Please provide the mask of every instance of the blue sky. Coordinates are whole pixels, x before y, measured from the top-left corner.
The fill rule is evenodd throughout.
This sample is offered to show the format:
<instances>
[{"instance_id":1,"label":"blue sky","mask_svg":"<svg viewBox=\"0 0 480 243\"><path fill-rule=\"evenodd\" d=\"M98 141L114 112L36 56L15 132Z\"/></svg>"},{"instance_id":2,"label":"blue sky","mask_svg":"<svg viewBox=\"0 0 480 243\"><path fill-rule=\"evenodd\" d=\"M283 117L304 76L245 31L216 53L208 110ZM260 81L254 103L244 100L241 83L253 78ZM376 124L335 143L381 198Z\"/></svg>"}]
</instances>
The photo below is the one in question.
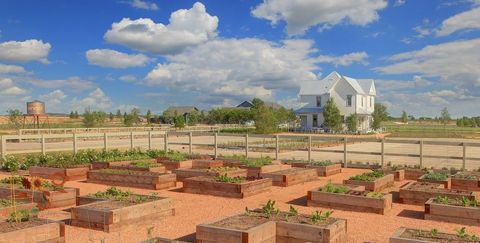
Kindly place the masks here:
<instances>
[{"instance_id":1,"label":"blue sky","mask_svg":"<svg viewBox=\"0 0 480 243\"><path fill-rule=\"evenodd\" d=\"M424 1L402 0L213 0L204 1L174 0L62 1L7 0L0 2L0 114L10 108L25 109L24 101L39 99L47 102L47 112L83 111L87 107L106 111L127 110L135 107L160 113L170 105L194 105L203 109L220 106L231 106L256 97L277 102L289 108L299 108L298 91L303 82L319 80L333 71L355 78L375 78L378 94L377 101L386 104L393 115L398 115L403 110L415 116L437 116L443 107L448 107L453 116L479 116L480 112L476 107L480 100L480 0L460 1L434 0Z\"/></svg>"}]
</instances>

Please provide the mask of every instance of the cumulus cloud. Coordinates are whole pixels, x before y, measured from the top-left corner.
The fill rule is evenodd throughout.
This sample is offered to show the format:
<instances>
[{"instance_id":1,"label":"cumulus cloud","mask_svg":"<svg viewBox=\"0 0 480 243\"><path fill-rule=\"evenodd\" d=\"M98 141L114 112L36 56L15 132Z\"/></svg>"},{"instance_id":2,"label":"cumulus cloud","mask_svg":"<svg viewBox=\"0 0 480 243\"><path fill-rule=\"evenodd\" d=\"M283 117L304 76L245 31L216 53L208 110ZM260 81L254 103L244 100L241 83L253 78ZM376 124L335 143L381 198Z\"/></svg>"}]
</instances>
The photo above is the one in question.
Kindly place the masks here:
<instances>
[{"instance_id":1,"label":"cumulus cloud","mask_svg":"<svg viewBox=\"0 0 480 243\"><path fill-rule=\"evenodd\" d=\"M27 71L21 66L13 65L9 65L3 64L0 63L0 74L13 74L24 73Z\"/></svg>"},{"instance_id":2,"label":"cumulus cloud","mask_svg":"<svg viewBox=\"0 0 480 243\"><path fill-rule=\"evenodd\" d=\"M5 78L4 79L0 79L0 95L5 96L15 96L22 95L26 93L26 90L22 88L17 86L12 80L13 79Z\"/></svg>"},{"instance_id":3,"label":"cumulus cloud","mask_svg":"<svg viewBox=\"0 0 480 243\"><path fill-rule=\"evenodd\" d=\"M406 2L406 0L396 0L394 4L395 7L403 6Z\"/></svg>"},{"instance_id":4,"label":"cumulus cloud","mask_svg":"<svg viewBox=\"0 0 480 243\"><path fill-rule=\"evenodd\" d=\"M369 63L365 60L368 58L368 54L365 52L356 52L352 53L336 57L337 56L332 56L322 55L317 58L318 63L330 63L335 65L336 66L348 66L353 64L354 63L359 63L365 65Z\"/></svg>"},{"instance_id":5,"label":"cumulus cloud","mask_svg":"<svg viewBox=\"0 0 480 243\"><path fill-rule=\"evenodd\" d=\"M130 5L135 8L149 10L158 10L158 5L155 3L147 1L141 0L133 0L129 1L125 1L124 3L126 3Z\"/></svg>"},{"instance_id":6,"label":"cumulus cloud","mask_svg":"<svg viewBox=\"0 0 480 243\"><path fill-rule=\"evenodd\" d=\"M319 60L323 58L315 57L317 51L313 46L313 41L300 39L288 40L279 43L253 38L246 39L231 39L213 40L194 48L190 48L181 54L167 57L167 63L158 65L147 75L143 81L145 85L164 87L185 92L198 92L197 97L210 97L204 101L210 104L223 104L227 98L236 102L257 97L267 100L272 100L276 91L297 91L300 82L318 80L316 73L318 69L316 64L322 62L337 63L345 66L347 61L340 61L333 57L329 60Z\"/></svg>"},{"instance_id":7,"label":"cumulus cloud","mask_svg":"<svg viewBox=\"0 0 480 243\"><path fill-rule=\"evenodd\" d=\"M49 43L45 43L41 40L30 39L32 40L18 41L9 41L0 43L0 60L5 61L23 62L34 61L38 61L45 64L49 63L48 59L47 59L51 46Z\"/></svg>"},{"instance_id":8,"label":"cumulus cloud","mask_svg":"<svg viewBox=\"0 0 480 243\"><path fill-rule=\"evenodd\" d=\"M119 80L127 82L133 82L137 80L137 77L133 75L124 75L122 76L121 77L120 75Z\"/></svg>"},{"instance_id":9,"label":"cumulus cloud","mask_svg":"<svg viewBox=\"0 0 480 243\"><path fill-rule=\"evenodd\" d=\"M73 110L82 111L86 109L99 110L105 110L111 107L112 103L111 99L99 88L97 88L87 95L89 96L82 99L75 98L71 101Z\"/></svg>"},{"instance_id":10,"label":"cumulus cloud","mask_svg":"<svg viewBox=\"0 0 480 243\"><path fill-rule=\"evenodd\" d=\"M55 88L66 87L71 88L74 90L83 90L95 88L96 86L93 82L86 80L82 79L79 77L74 76L66 79L50 80L40 80L38 79L28 80L28 82L36 86L44 88Z\"/></svg>"},{"instance_id":11,"label":"cumulus cloud","mask_svg":"<svg viewBox=\"0 0 480 243\"><path fill-rule=\"evenodd\" d=\"M117 68L128 68L132 67L145 66L150 60L148 57L142 54L133 54L131 55L113 50L107 49L93 49L87 51L85 55L89 63L89 64L96 65L104 67Z\"/></svg>"},{"instance_id":12,"label":"cumulus cloud","mask_svg":"<svg viewBox=\"0 0 480 243\"><path fill-rule=\"evenodd\" d=\"M420 76L416 75L414 75L412 79L413 80L385 80L381 79L375 80L375 82L376 88L382 91L394 91L407 89L408 90L420 88L428 86L432 84L433 82L426 79Z\"/></svg>"},{"instance_id":13,"label":"cumulus cloud","mask_svg":"<svg viewBox=\"0 0 480 243\"><path fill-rule=\"evenodd\" d=\"M455 32L463 30L471 30L480 29L480 7L475 8L453 16L443 21L441 25L435 32L437 36L447 36Z\"/></svg>"},{"instance_id":14,"label":"cumulus cloud","mask_svg":"<svg viewBox=\"0 0 480 243\"><path fill-rule=\"evenodd\" d=\"M286 21L286 32L290 35L297 35L302 34L311 27L315 26L319 26L319 30L323 30L344 22L354 25L364 26L379 19L378 11L386 7L388 3L384 0L359 0L355 1L345 0L324 0L320 1L314 0L265 0L251 11L253 16L269 20L274 25L281 21Z\"/></svg>"},{"instance_id":15,"label":"cumulus cloud","mask_svg":"<svg viewBox=\"0 0 480 243\"><path fill-rule=\"evenodd\" d=\"M62 103L63 101L67 96L62 90L57 89L49 93L45 94L39 96L39 98L49 104L54 104L54 105Z\"/></svg>"},{"instance_id":16,"label":"cumulus cloud","mask_svg":"<svg viewBox=\"0 0 480 243\"><path fill-rule=\"evenodd\" d=\"M196 2L191 9L181 9L172 13L169 20L169 24L156 23L152 20L148 18L142 18L134 20L126 18L117 23L113 23L111 29L107 31L104 37L107 42L123 45L137 50L149 52L162 55L179 53L187 47L197 45L205 42L213 38L217 35L218 19L216 16L212 16L207 13L205 7L202 3Z\"/></svg>"}]
</instances>

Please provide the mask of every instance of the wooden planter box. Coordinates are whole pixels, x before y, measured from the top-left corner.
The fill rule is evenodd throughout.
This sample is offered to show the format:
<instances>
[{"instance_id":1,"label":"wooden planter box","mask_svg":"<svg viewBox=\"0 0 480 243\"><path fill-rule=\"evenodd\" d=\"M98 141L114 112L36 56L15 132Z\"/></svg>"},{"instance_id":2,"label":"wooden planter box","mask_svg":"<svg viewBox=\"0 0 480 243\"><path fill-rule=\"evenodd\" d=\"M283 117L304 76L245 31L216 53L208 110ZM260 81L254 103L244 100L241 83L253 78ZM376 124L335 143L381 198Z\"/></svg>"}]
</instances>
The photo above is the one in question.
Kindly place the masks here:
<instances>
[{"instance_id":1,"label":"wooden planter box","mask_svg":"<svg viewBox=\"0 0 480 243\"><path fill-rule=\"evenodd\" d=\"M406 168L405 170L404 168L405 179L408 180L416 180L422 176L427 173L427 172L421 169Z\"/></svg>"},{"instance_id":2,"label":"wooden planter box","mask_svg":"<svg viewBox=\"0 0 480 243\"><path fill-rule=\"evenodd\" d=\"M261 174L264 173L274 172L282 170L290 169L291 167L291 165L283 164L269 164L271 165L267 165L259 167L250 167L243 165L240 166L240 168L247 169L247 177L250 178L261 178Z\"/></svg>"},{"instance_id":3,"label":"wooden planter box","mask_svg":"<svg viewBox=\"0 0 480 243\"><path fill-rule=\"evenodd\" d=\"M306 168L315 168L317 171L317 175L323 177L327 177L332 175L341 173L342 169L341 164L336 164L325 166L318 166L312 165L308 164L310 165L306 165Z\"/></svg>"},{"instance_id":4,"label":"wooden planter box","mask_svg":"<svg viewBox=\"0 0 480 243\"><path fill-rule=\"evenodd\" d=\"M273 182L273 186L277 186L286 187L306 182L316 180L318 177L316 169L302 168L290 168L290 169L272 172L264 173L260 174L261 178L271 178Z\"/></svg>"},{"instance_id":5,"label":"wooden planter box","mask_svg":"<svg viewBox=\"0 0 480 243\"><path fill-rule=\"evenodd\" d=\"M324 207L333 208L352 211L367 212L377 213L382 215L391 210L392 206L392 194L384 194L382 198L370 198L363 195L357 195L338 193L322 192L317 189L315 190L308 191L307 198L307 206L316 207Z\"/></svg>"},{"instance_id":6,"label":"wooden planter box","mask_svg":"<svg viewBox=\"0 0 480 243\"><path fill-rule=\"evenodd\" d=\"M434 220L450 222L465 225L469 225L480 226L480 207L467 207L452 205L435 203L434 198L430 198L425 204L425 209L424 218L427 220Z\"/></svg>"},{"instance_id":7,"label":"wooden planter box","mask_svg":"<svg viewBox=\"0 0 480 243\"><path fill-rule=\"evenodd\" d=\"M30 227L4 233L0 233L0 242L59 242L65 242L65 225L62 223L49 220L45 219L34 219L36 220L40 220L45 223L31 227Z\"/></svg>"},{"instance_id":8,"label":"wooden planter box","mask_svg":"<svg viewBox=\"0 0 480 243\"><path fill-rule=\"evenodd\" d=\"M297 168L305 168L309 165L311 164L308 162L290 162L292 163L289 163L292 167Z\"/></svg>"},{"instance_id":9,"label":"wooden planter box","mask_svg":"<svg viewBox=\"0 0 480 243\"><path fill-rule=\"evenodd\" d=\"M472 242L474 241L469 241L467 240L463 241L453 234L447 234L442 232L438 232L436 239L416 239L408 236L417 234L418 230L416 229L407 228L403 227L399 227L395 232L389 239L389 243L437 243L441 241L439 240L444 240L440 242L451 242L453 241L458 243L463 242ZM423 230L423 231L426 235L430 235L430 230ZM412 231L409 234L408 231Z\"/></svg>"},{"instance_id":10,"label":"wooden planter box","mask_svg":"<svg viewBox=\"0 0 480 243\"><path fill-rule=\"evenodd\" d=\"M165 173L166 171L166 170L165 166L159 165L155 167L139 167L131 165L126 165L122 166L114 165L116 166L111 166L108 168L113 169L127 170L138 171L145 171L150 172Z\"/></svg>"},{"instance_id":11,"label":"wooden planter box","mask_svg":"<svg viewBox=\"0 0 480 243\"><path fill-rule=\"evenodd\" d=\"M394 176L394 180L397 181L401 181L405 180L405 170L403 169L393 170L389 168L385 169L382 169L383 173L388 174L393 174Z\"/></svg>"},{"instance_id":12,"label":"wooden planter box","mask_svg":"<svg viewBox=\"0 0 480 243\"><path fill-rule=\"evenodd\" d=\"M63 177L64 181L83 180L87 179L87 173L90 169L90 165L86 165L85 167L69 168L55 168L47 167L33 166L29 168L29 175L31 176L35 176L40 177L46 179L52 179L54 175L56 177L54 178Z\"/></svg>"},{"instance_id":13,"label":"wooden planter box","mask_svg":"<svg viewBox=\"0 0 480 243\"><path fill-rule=\"evenodd\" d=\"M64 188L57 191L39 191L37 190L33 191L33 199L40 209L47 209L61 207L71 206L76 204L76 198L79 194L79 189L75 188ZM15 197L19 199L31 200L32 196L32 190L28 189L15 189ZM11 198L11 188L0 187L0 198Z\"/></svg>"},{"instance_id":14,"label":"wooden planter box","mask_svg":"<svg viewBox=\"0 0 480 243\"><path fill-rule=\"evenodd\" d=\"M96 170L100 169L104 169L109 168L112 166L125 166L130 165L132 161L130 160L127 160L123 161L115 161L105 162L101 161L93 162L92 165L92 169Z\"/></svg>"},{"instance_id":15,"label":"wooden planter box","mask_svg":"<svg viewBox=\"0 0 480 243\"><path fill-rule=\"evenodd\" d=\"M187 158L191 160L212 160L214 159L213 156L209 155L193 154L189 155L187 155Z\"/></svg>"},{"instance_id":16,"label":"wooden planter box","mask_svg":"<svg viewBox=\"0 0 480 243\"><path fill-rule=\"evenodd\" d=\"M169 198L159 198L161 199L128 206L112 206L112 204L122 203L118 201L103 201L75 207L71 209L71 222L72 226L76 226L108 232L116 232L129 225L152 223L158 220L163 216L174 215L174 210L173 201Z\"/></svg>"},{"instance_id":17,"label":"wooden planter box","mask_svg":"<svg viewBox=\"0 0 480 243\"><path fill-rule=\"evenodd\" d=\"M136 174L119 174L109 173L98 171L88 171L88 177L87 182L90 183L104 184L114 186L120 186L141 188L158 190L171 188L176 186L176 174L167 174L147 172L139 172Z\"/></svg>"},{"instance_id":18,"label":"wooden planter box","mask_svg":"<svg viewBox=\"0 0 480 243\"><path fill-rule=\"evenodd\" d=\"M171 171L181 168L192 168L193 164L193 160L177 161L173 161L163 160L161 163L165 166L166 170Z\"/></svg>"},{"instance_id":19,"label":"wooden planter box","mask_svg":"<svg viewBox=\"0 0 480 243\"><path fill-rule=\"evenodd\" d=\"M197 169L207 169L215 167L222 167L223 165L223 161L217 160L203 160L197 159L192 161L192 168Z\"/></svg>"},{"instance_id":20,"label":"wooden planter box","mask_svg":"<svg viewBox=\"0 0 480 243\"><path fill-rule=\"evenodd\" d=\"M216 160L218 160L222 161L223 165L223 166L234 167L239 167L244 165L243 163L237 160L227 159L219 158Z\"/></svg>"},{"instance_id":21,"label":"wooden planter box","mask_svg":"<svg viewBox=\"0 0 480 243\"><path fill-rule=\"evenodd\" d=\"M333 243L343 243L347 241L346 229L347 230L346 220L342 219L335 219L335 221L328 225L322 226L286 222L282 221L268 221L253 225L245 229L239 229L215 226L215 223L197 225L196 230L196 235L197 243L229 242L248 243L286 242L310 242Z\"/></svg>"},{"instance_id":22,"label":"wooden planter box","mask_svg":"<svg viewBox=\"0 0 480 243\"><path fill-rule=\"evenodd\" d=\"M87 204L99 202L103 201L107 201L107 199L99 198L92 196L87 195L83 196L78 196L76 200L76 206L86 205Z\"/></svg>"},{"instance_id":23,"label":"wooden planter box","mask_svg":"<svg viewBox=\"0 0 480 243\"><path fill-rule=\"evenodd\" d=\"M389 175L384 175L384 176L373 181L368 181L350 180L344 180L344 184L357 185L365 186L365 190L370 191L379 192L386 188L390 187L394 185L394 175L392 174L387 174Z\"/></svg>"},{"instance_id":24,"label":"wooden planter box","mask_svg":"<svg viewBox=\"0 0 480 243\"><path fill-rule=\"evenodd\" d=\"M471 191L480 191L480 172L469 172L466 174L470 174L477 177L473 179L458 178L454 176L451 177L451 188L454 189L464 190ZM457 174L461 174L466 172L460 172Z\"/></svg>"},{"instance_id":25,"label":"wooden planter box","mask_svg":"<svg viewBox=\"0 0 480 243\"><path fill-rule=\"evenodd\" d=\"M177 169L172 172L177 175L176 176L177 181L179 181L183 182L186 178L190 178L200 176L208 176L213 177L218 176L221 174L219 173L214 171L210 171L207 169ZM247 175L247 170L238 168L239 169L228 171L222 174L222 175L226 175L230 177L246 177Z\"/></svg>"},{"instance_id":26,"label":"wooden planter box","mask_svg":"<svg viewBox=\"0 0 480 243\"><path fill-rule=\"evenodd\" d=\"M30 212L33 208L37 207L37 203L32 202L25 200L21 200L23 201L16 200L16 202L15 209L13 206L5 207L0 208L0 217L3 218L9 217L11 213L12 213L16 210L17 211L22 210L26 210Z\"/></svg>"},{"instance_id":27,"label":"wooden planter box","mask_svg":"<svg viewBox=\"0 0 480 243\"><path fill-rule=\"evenodd\" d=\"M424 175L417 179L418 182L425 182L439 184L443 185L444 188L449 189L451 188L451 179L449 176L446 180L442 180L436 181L438 180L431 180L425 179L423 178L427 175Z\"/></svg>"},{"instance_id":28,"label":"wooden planter box","mask_svg":"<svg viewBox=\"0 0 480 243\"><path fill-rule=\"evenodd\" d=\"M201 176L199 177L194 177L185 179L183 185L183 192L209 195L227 197L239 198L243 198L269 191L272 184L272 179L262 179L247 181L240 183L230 183L218 182L212 177Z\"/></svg>"},{"instance_id":29,"label":"wooden planter box","mask_svg":"<svg viewBox=\"0 0 480 243\"><path fill-rule=\"evenodd\" d=\"M476 193L465 191L449 189L445 189L442 185L433 183L415 182L410 182L400 188L399 193L400 202L406 204L420 205L424 205L430 198L434 198L439 195L446 196L450 198L459 198L466 197L472 200L476 200Z\"/></svg>"}]
</instances>

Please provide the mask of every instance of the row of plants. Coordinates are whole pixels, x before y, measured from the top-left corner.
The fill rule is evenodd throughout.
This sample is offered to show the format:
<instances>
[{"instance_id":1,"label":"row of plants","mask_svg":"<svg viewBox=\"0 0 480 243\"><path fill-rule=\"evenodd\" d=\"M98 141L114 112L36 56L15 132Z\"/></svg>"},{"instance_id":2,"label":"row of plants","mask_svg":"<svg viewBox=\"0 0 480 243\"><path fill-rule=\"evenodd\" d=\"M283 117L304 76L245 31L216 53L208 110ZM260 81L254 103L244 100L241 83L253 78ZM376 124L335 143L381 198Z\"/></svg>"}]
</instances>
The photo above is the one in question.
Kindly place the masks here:
<instances>
[{"instance_id":1,"label":"row of plants","mask_svg":"<svg viewBox=\"0 0 480 243\"><path fill-rule=\"evenodd\" d=\"M215 177L215 181L219 182L228 183L241 183L245 181L246 181L246 179L245 177L241 177L237 176L238 177L232 177L225 175L220 175Z\"/></svg>"},{"instance_id":2,"label":"row of plants","mask_svg":"<svg viewBox=\"0 0 480 243\"><path fill-rule=\"evenodd\" d=\"M425 238L426 239L441 239L446 237L441 235L445 233L441 233L435 228L434 228L429 231L425 230L414 230L413 235L413 236L421 239ZM480 237L474 234L468 234L465 227L462 227L462 228L455 230L455 235L457 239L462 241L463 242L478 242L480 241ZM455 239L450 239L453 240Z\"/></svg>"},{"instance_id":3,"label":"row of plants","mask_svg":"<svg viewBox=\"0 0 480 243\"><path fill-rule=\"evenodd\" d=\"M26 156L21 156L9 155L4 159L1 160L1 168L9 172L21 170L26 170L32 166L37 166L59 168L70 168L88 165L93 162L100 161L106 162L128 160L138 160L161 157L162 156L167 156L172 158L172 160L179 159L185 160L186 156L184 154L173 152L166 153L162 150L149 150L145 151L137 150L121 151L117 149L105 151L87 150L82 150L75 154L71 153L55 153L43 155L44 154L30 154Z\"/></svg>"},{"instance_id":4,"label":"row of plants","mask_svg":"<svg viewBox=\"0 0 480 243\"><path fill-rule=\"evenodd\" d=\"M133 194L132 192L119 189L116 187L110 187L104 191L99 191L95 193L90 195L96 198L103 199L111 200L128 202L132 202L137 204L145 202L149 200L153 200L158 199L158 194L154 192L150 196Z\"/></svg>"},{"instance_id":5,"label":"row of plants","mask_svg":"<svg viewBox=\"0 0 480 243\"><path fill-rule=\"evenodd\" d=\"M43 191L41 190L49 191L53 191L61 189L63 189L63 187L52 184L50 181L35 177L30 178L21 176L9 176L11 177L7 177L0 180L0 186L9 187L13 185L18 189L27 189L36 190Z\"/></svg>"},{"instance_id":6,"label":"row of plants","mask_svg":"<svg viewBox=\"0 0 480 243\"><path fill-rule=\"evenodd\" d=\"M384 176L385 175L383 172L376 170L371 171L373 172L368 172L357 175L350 177L350 180L363 181L373 181Z\"/></svg>"},{"instance_id":7,"label":"row of plants","mask_svg":"<svg viewBox=\"0 0 480 243\"><path fill-rule=\"evenodd\" d=\"M341 194L345 194L350 193L356 195L363 195L369 198L376 198L378 199L383 197L383 194L379 192L366 192L356 191L352 191L347 187L343 185L336 185L330 182L327 183L327 184L319 189L319 191L324 192L334 193Z\"/></svg>"},{"instance_id":8,"label":"row of plants","mask_svg":"<svg viewBox=\"0 0 480 243\"><path fill-rule=\"evenodd\" d=\"M227 156L222 156L223 159L238 161L248 167L260 167L271 164L273 160L273 159L268 156L259 158L246 158L246 156L242 155L231 155Z\"/></svg>"},{"instance_id":9,"label":"row of plants","mask_svg":"<svg viewBox=\"0 0 480 243\"><path fill-rule=\"evenodd\" d=\"M480 202L476 201L464 196L460 198L449 198L448 196L438 195L438 196L434 198L434 202L436 203L448 205L454 205L466 207L478 207L480 204Z\"/></svg>"}]
</instances>

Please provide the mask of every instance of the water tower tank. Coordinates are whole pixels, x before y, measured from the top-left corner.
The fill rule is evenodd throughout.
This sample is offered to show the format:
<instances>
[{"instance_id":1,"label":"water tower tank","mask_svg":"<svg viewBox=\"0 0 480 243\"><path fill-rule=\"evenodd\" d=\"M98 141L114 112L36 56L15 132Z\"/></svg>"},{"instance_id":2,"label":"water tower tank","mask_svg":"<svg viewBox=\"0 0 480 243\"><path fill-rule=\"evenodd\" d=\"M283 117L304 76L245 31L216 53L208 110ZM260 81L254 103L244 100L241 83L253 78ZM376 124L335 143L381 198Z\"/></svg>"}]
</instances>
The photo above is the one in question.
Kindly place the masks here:
<instances>
[{"instance_id":1,"label":"water tower tank","mask_svg":"<svg viewBox=\"0 0 480 243\"><path fill-rule=\"evenodd\" d=\"M28 102L27 103L27 114L30 115L40 115L45 114L45 103L41 101L35 100L36 101Z\"/></svg>"}]
</instances>

